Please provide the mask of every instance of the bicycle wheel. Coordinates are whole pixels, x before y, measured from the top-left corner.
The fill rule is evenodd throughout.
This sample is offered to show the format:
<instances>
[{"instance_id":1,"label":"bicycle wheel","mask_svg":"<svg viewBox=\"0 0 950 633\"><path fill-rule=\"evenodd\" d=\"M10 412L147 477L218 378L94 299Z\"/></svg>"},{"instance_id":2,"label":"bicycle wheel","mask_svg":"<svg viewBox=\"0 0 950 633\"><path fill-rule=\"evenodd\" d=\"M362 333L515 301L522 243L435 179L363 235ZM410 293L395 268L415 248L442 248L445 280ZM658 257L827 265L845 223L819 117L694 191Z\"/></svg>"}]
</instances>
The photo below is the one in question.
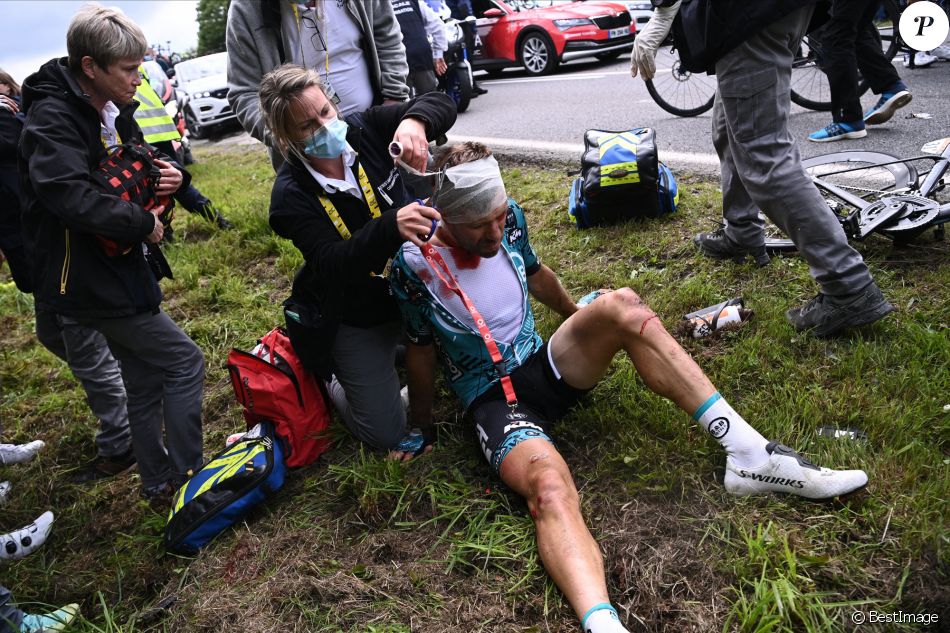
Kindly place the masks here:
<instances>
[{"instance_id":1,"label":"bicycle wheel","mask_svg":"<svg viewBox=\"0 0 950 633\"><path fill-rule=\"evenodd\" d=\"M672 46L661 46L656 55L656 73L653 79L645 82L648 91L656 103L664 110L672 114L683 117L694 117L706 112L712 108L716 90L716 79L704 73L694 74L682 68L678 54Z\"/></svg>"},{"instance_id":2,"label":"bicycle wheel","mask_svg":"<svg viewBox=\"0 0 950 633\"><path fill-rule=\"evenodd\" d=\"M900 158L886 153L857 150L849 150L821 155L804 160L802 164L806 172L813 178L831 210L842 220L861 206L874 202L890 194L907 190L917 184L918 172L910 163L883 164L901 160ZM777 227L766 221L766 250L771 254L792 252L796 250L794 243L785 237ZM823 185L838 189L854 198L844 199L828 190Z\"/></svg>"},{"instance_id":3,"label":"bicycle wheel","mask_svg":"<svg viewBox=\"0 0 950 633\"><path fill-rule=\"evenodd\" d=\"M830 87L826 76L821 67L821 47L819 33L810 33L803 38L793 63L791 78L791 100L798 105L815 111L829 111L831 107Z\"/></svg>"}]
</instances>

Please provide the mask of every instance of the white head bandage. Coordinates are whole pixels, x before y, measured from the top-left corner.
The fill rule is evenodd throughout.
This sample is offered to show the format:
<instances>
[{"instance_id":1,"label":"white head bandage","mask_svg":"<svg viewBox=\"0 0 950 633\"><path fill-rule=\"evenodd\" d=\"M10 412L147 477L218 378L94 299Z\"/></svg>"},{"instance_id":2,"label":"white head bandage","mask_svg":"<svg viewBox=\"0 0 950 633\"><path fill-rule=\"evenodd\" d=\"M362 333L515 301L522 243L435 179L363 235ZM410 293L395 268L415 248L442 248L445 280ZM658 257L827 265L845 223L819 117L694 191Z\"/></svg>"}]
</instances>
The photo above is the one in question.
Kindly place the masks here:
<instances>
[{"instance_id":1,"label":"white head bandage","mask_svg":"<svg viewBox=\"0 0 950 633\"><path fill-rule=\"evenodd\" d=\"M459 224L476 222L495 212L501 204L508 199L498 164L493 155L485 158L465 163L446 169L437 181L437 189L433 197L433 204L439 211L443 219L450 223Z\"/></svg>"}]
</instances>

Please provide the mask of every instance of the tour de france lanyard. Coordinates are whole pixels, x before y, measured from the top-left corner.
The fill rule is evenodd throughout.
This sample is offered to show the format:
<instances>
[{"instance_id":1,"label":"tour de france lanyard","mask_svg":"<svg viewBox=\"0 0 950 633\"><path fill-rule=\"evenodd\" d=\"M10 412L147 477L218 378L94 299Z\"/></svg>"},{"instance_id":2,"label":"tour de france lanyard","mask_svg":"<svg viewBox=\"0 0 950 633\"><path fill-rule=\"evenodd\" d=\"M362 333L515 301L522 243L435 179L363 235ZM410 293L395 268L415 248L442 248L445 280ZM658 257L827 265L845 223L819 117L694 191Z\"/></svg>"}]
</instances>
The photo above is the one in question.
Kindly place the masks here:
<instances>
[{"instance_id":1,"label":"tour de france lanyard","mask_svg":"<svg viewBox=\"0 0 950 633\"><path fill-rule=\"evenodd\" d=\"M343 240L350 240L351 234L331 200L323 194L318 194L318 198L326 213ZM379 205L368 178L361 163L358 167L358 179L366 202L369 207L371 216L376 219L381 216Z\"/></svg>"},{"instance_id":2,"label":"tour de france lanyard","mask_svg":"<svg viewBox=\"0 0 950 633\"><path fill-rule=\"evenodd\" d=\"M468 296L460 287L440 253L430 243L426 242L422 245L421 249L426 261L430 267L449 290L453 291L460 299L473 318L476 326L488 350L497 372L509 407L515 409L518 403L513 384L506 368L504 359L488 327L486 322Z\"/></svg>"}]
</instances>

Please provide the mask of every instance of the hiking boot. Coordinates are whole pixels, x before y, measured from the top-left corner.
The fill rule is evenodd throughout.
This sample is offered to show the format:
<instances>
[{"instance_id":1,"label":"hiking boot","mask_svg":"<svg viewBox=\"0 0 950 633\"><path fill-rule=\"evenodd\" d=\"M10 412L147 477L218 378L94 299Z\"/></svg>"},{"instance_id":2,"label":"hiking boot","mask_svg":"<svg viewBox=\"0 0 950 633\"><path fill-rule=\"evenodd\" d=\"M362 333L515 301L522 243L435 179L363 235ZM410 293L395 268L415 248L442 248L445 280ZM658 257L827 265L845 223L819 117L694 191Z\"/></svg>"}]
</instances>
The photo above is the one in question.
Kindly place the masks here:
<instances>
[{"instance_id":1,"label":"hiking boot","mask_svg":"<svg viewBox=\"0 0 950 633\"><path fill-rule=\"evenodd\" d=\"M177 490L169 481L164 483L147 487L143 486L140 492L140 496L147 501L152 508L158 510L166 510L171 507L172 500Z\"/></svg>"},{"instance_id":2,"label":"hiking boot","mask_svg":"<svg viewBox=\"0 0 950 633\"><path fill-rule=\"evenodd\" d=\"M874 125L883 123L889 120L899 108L901 108L911 102L912 96L908 90L904 89L893 91L887 91L883 93L876 104L864 114L864 122L869 125Z\"/></svg>"},{"instance_id":3,"label":"hiking boot","mask_svg":"<svg viewBox=\"0 0 950 633\"><path fill-rule=\"evenodd\" d=\"M818 338L831 336L846 328L870 324L882 318L895 309L883 296L876 284L872 283L857 293L838 297L819 293L811 300L801 307L788 310L785 315L797 332L809 331Z\"/></svg>"},{"instance_id":4,"label":"hiking boot","mask_svg":"<svg viewBox=\"0 0 950 633\"><path fill-rule=\"evenodd\" d=\"M126 471L136 464L136 458L130 446L125 453L115 456L104 456L100 455L92 460L80 471L73 478L74 482L81 483L114 477Z\"/></svg>"},{"instance_id":5,"label":"hiking boot","mask_svg":"<svg viewBox=\"0 0 950 633\"><path fill-rule=\"evenodd\" d=\"M838 471L817 466L809 462L792 449L774 441L767 444L766 450L770 455L768 461L756 468L737 467L728 457L724 482L727 492L737 496L755 495L776 492L792 494L815 500L824 500L853 492L865 486L868 480L867 474L861 470L846 470Z\"/></svg>"},{"instance_id":6,"label":"hiking boot","mask_svg":"<svg viewBox=\"0 0 950 633\"><path fill-rule=\"evenodd\" d=\"M747 256L752 258L757 266L761 267L767 265L770 260L764 246L753 248L749 248L739 245L726 235L725 228L721 228L711 233L700 233L694 236L693 240L699 250L706 256L717 259L730 259L741 264Z\"/></svg>"},{"instance_id":7,"label":"hiking boot","mask_svg":"<svg viewBox=\"0 0 950 633\"><path fill-rule=\"evenodd\" d=\"M849 139L854 139L866 137L867 133L864 121L860 121L848 123L842 122L833 122L821 129L809 135L808 140L815 142L830 142Z\"/></svg>"},{"instance_id":8,"label":"hiking boot","mask_svg":"<svg viewBox=\"0 0 950 633\"><path fill-rule=\"evenodd\" d=\"M19 633L57 633L65 630L79 614L80 608L78 604L73 603L65 606L53 612L45 614L25 614L19 628Z\"/></svg>"},{"instance_id":9,"label":"hiking boot","mask_svg":"<svg viewBox=\"0 0 950 633\"><path fill-rule=\"evenodd\" d=\"M31 461L36 455L46 444L41 440L36 440L25 444L0 444L0 465L4 465L24 463Z\"/></svg>"},{"instance_id":10,"label":"hiking boot","mask_svg":"<svg viewBox=\"0 0 950 633\"><path fill-rule=\"evenodd\" d=\"M0 535L0 559L15 560L20 559L34 552L44 544L51 530L54 519L53 513L48 511L41 515L32 523L24 527L9 533Z\"/></svg>"}]
</instances>

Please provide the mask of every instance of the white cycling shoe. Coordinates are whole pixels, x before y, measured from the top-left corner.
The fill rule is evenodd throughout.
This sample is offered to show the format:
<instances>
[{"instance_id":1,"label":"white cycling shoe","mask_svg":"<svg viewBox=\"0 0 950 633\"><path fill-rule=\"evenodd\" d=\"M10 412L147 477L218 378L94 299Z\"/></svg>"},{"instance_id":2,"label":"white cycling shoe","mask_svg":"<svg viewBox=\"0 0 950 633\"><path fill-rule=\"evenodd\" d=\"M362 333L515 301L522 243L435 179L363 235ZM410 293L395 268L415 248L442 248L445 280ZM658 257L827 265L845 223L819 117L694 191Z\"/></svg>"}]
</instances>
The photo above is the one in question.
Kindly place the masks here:
<instances>
[{"instance_id":1,"label":"white cycling shoe","mask_svg":"<svg viewBox=\"0 0 950 633\"><path fill-rule=\"evenodd\" d=\"M36 455L46 444L40 440L36 440L25 444L0 444L0 465L24 463L32 460Z\"/></svg>"},{"instance_id":2,"label":"white cycling shoe","mask_svg":"<svg viewBox=\"0 0 950 633\"><path fill-rule=\"evenodd\" d=\"M853 492L865 486L868 481L867 474L861 470L834 470L817 466L807 461L792 449L776 442L769 442L765 450L771 455L766 463L756 468L736 467L728 457L724 481L727 492L737 496L755 495L776 492L792 494L815 500L824 500Z\"/></svg>"},{"instance_id":3,"label":"white cycling shoe","mask_svg":"<svg viewBox=\"0 0 950 633\"><path fill-rule=\"evenodd\" d=\"M33 523L13 532L6 534L0 535L0 559L16 560L31 554L44 544L51 530L54 519L53 512L47 511L38 517Z\"/></svg>"}]
</instances>

